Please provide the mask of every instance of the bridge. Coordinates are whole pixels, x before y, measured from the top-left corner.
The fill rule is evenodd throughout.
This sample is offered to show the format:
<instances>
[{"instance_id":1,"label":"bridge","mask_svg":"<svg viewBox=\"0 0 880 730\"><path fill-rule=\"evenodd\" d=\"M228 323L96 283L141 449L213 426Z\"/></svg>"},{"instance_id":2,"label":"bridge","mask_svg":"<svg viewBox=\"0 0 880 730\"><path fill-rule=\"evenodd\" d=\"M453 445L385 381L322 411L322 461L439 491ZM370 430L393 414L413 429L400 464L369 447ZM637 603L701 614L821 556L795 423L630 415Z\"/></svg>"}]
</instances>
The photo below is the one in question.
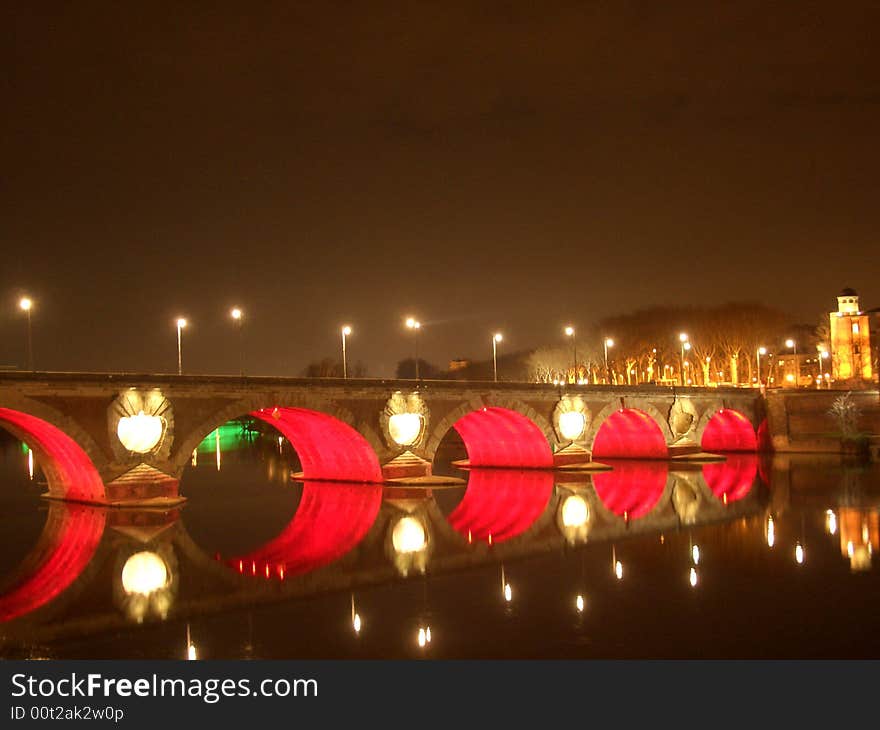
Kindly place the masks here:
<instances>
[{"instance_id":1,"label":"bridge","mask_svg":"<svg viewBox=\"0 0 880 730\"><path fill-rule=\"evenodd\" d=\"M32 448L46 477L50 498L121 507L179 500L178 482L198 445L209 434L229 420L249 416L271 425L292 444L301 462L304 480L377 483L418 473L427 475L444 438L461 438L471 467L548 469L601 459L666 460L682 449L718 452L755 452L767 443L764 400L758 392L748 389L543 384L414 380L309 379L222 376L7 372L0 374L0 425Z\"/></svg>"}]
</instances>

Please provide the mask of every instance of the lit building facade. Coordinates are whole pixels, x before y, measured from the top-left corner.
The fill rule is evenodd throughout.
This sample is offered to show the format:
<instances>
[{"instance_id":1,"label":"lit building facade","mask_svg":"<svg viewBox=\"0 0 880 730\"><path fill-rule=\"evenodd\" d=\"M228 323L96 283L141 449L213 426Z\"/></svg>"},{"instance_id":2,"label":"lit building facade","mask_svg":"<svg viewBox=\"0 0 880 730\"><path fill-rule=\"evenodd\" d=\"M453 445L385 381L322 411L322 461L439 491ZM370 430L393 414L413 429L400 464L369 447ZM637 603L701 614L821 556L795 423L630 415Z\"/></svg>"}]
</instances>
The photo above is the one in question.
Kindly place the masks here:
<instances>
[{"instance_id":1,"label":"lit building facade","mask_svg":"<svg viewBox=\"0 0 880 730\"><path fill-rule=\"evenodd\" d=\"M838 297L838 311L830 313L831 362L833 378L837 381L873 381L872 355L870 337L870 321L869 314L860 310L858 294L852 289L844 289Z\"/></svg>"}]
</instances>

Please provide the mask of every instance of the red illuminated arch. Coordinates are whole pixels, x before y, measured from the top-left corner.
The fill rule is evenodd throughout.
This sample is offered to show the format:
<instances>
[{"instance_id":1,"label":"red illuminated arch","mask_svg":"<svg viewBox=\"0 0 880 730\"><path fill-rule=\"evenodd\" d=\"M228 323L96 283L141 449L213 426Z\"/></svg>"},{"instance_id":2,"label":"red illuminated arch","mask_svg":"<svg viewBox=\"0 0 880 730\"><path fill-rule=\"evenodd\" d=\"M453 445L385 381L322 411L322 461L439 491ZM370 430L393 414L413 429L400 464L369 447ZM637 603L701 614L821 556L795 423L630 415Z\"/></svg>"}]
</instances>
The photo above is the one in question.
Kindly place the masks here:
<instances>
[{"instance_id":1,"label":"red illuminated arch","mask_svg":"<svg viewBox=\"0 0 880 730\"><path fill-rule=\"evenodd\" d=\"M701 439L701 448L707 451L736 452L757 452L758 444L756 432L748 418L738 411L731 409L721 409L714 414L707 424Z\"/></svg>"},{"instance_id":2,"label":"red illuminated arch","mask_svg":"<svg viewBox=\"0 0 880 730\"><path fill-rule=\"evenodd\" d=\"M498 407L486 407L465 415L453 425L461 437L467 450L469 465L473 467L552 468L553 464L552 452L546 437L539 427L527 417L516 411Z\"/></svg>"},{"instance_id":3,"label":"red illuminated arch","mask_svg":"<svg viewBox=\"0 0 880 730\"><path fill-rule=\"evenodd\" d=\"M708 487L716 497L728 503L744 498L751 490L758 472L758 457L754 454L731 454L726 461L706 464L702 466L702 473Z\"/></svg>"},{"instance_id":4,"label":"red illuminated arch","mask_svg":"<svg viewBox=\"0 0 880 730\"><path fill-rule=\"evenodd\" d=\"M225 562L237 571L266 578L282 579L311 572L338 559L354 548L364 537L376 519L382 500L382 487L378 485L337 484L322 482L305 482L300 503L292 520L280 535L262 547L247 555L230 559Z\"/></svg>"},{"instance_id":5,"label":"red illuminated arch","mask_svg":"<svg viewBox=\"0 0 880 730\"><path fill-rule=\"evenodd\" d=\"M668 448L662 431L655 421L645 412L637 409L627 408L613 412L603 421L594 439L592 451L593 458L654 459L668 459Z\"/></svg>"},{"instance_id":6,"label":"red illuminated arch","mask_svg":"<svg viewBox=\"0 0 880 730\"><path fill-rule=\"evenodd\" d=\"M0 594L0 621L9 621L29 613L48 603L68 588L79 576L88 564L95 552L103 534L106 515L105 510L88 506L53 502L50 507L47 522L37 546L25 560L18 572L19 577L13 580L10 586Z\"/></svg>"},{"instance_id":7,"label":"red illuminated arch","mask_svg":"<svg viewBox=\"0 0 880 730\"><path fill-rule=\"evenodd\" d=\"M447 519L450 525L463 537L479 541L503 542L524 533L539 518L546 508L552 495L554 483L552 473L545 471L474 470L470 472L466 491L463 499Z\"/></svg>"},{"instance_id":8,"label":"red illuminated arch","mask_svg":"<svg viewBox=\"0 0 880 730\"><path fill-rule=\"evenodd\" d=\"M594 473L592 477L594 487L598 496L607 509L617 515L630 519L636 519L645 516L657 505L665 489L668 475L668 465L662 462L618 462L612 471Z\"/></svg>"},{"instance_id":9,"label":"red illuminated arch","mask_svg":"<svg viewBox=\"0 0 880 730\"><path fill-rule=\"evenodd\" d=\"M88 455L74 440L59 429L46 421L23 412L7 408L0 408L0 424L33 449L47 478L49 491L52 496L74 501L104 503L106 499L103 481Z\"/></svg>"},{"instance_id":10,"label":"red illuminated arch","mask_svg":"<svg viewBox=\"0 0 880 730\"><path fill-rule=\"evenodd\" d=\"M280 407L255 410L251 415L272 425L288 439L297 453L303 468L303 479L360 482L383 482L381 468L375 452L363 436L351 426L330 415L305 408Z\"/></svg>"}]
</instances>

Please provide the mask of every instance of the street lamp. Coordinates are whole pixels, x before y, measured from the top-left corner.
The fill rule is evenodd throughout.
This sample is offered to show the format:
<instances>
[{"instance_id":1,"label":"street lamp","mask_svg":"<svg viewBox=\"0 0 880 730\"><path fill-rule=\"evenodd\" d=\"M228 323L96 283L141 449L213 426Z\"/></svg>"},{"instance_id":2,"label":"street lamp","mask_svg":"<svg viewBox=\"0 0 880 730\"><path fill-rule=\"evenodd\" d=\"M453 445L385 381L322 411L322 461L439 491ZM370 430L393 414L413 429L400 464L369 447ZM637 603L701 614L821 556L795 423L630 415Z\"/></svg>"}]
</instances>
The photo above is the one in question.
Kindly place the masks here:
<instances>
[{"instance_id":1,"label":"street lamp","mask_svg":"<svg viewBox=\"0 0 880 730\"><path fill-rule=\"evenodd\" d=\"M798 387L800 374L800 370L797 355L797 342L792 338L788 338L785 343L788 348L792 350L793 354L794 368L794 379L795 387Z\"/></svg>"},{"instance_id":2,"label":"street lamp","mask_svg":"<svg viewBox=\"0 0 880 730\"><path fill-rule=\"evenodd\" d=\"M577 363L576 344L575 331L573 327L569 325L564 328L564 332L566 336L570 337L572 341L573 351L573 362L574 366L573 377L573 382L577 383Z\"/></svg>"},{"instance_id":3,"label":"street lamp","mask_svg":"<svg viewBox=\"0 0 880 730\"><path fill-rule=\"evenodd\" d=\"M417 380L420 379L418 348L418 336L421 326L420 322L412 317L408 317L406 321L406 326L414 332L415 365L415 376Z\"/></svg>"},{"instance_id":4,"label":"street lamp","mask_svg":"<svg viewBox=\"0 0 880 730\"><path fill-rule=\"evenodd\" d=\"M243 342L242 328L243 320L243 313L241 309L235 306L230 312L230 316L236 324L238 332L239 362L240 366L240 375L244 377L244 365Z\"/></svg>"},{"instance_id":5,"label":"street lamp","mask_svg":"<svg viewBox=\"0 0 880 730\"><path fill-rule=\"evenodd\" d=\"M756 354L757 370L757 381L760 388L762 383L761 379L760 358L763 355L767 355L767 348L762 346L757 348Z\"/></svg>"},{"instance_id":6,"label":"street lamp","mask_svg":"<svg viewBox=\"0 0 880 730\"><path fill-rule=\"evenodd\" d=\"M496 383L498 379L497 368L497 348L498 344L503 340L502 333L495 333L492 339L493 355L493 378Z\"/></svg>"},{"instance_id":7,"label":"street lamp","mask_svg":"<svg viewBox=\"0 0 880 730\"><path fill-rule=\"evenodd\" d=\"M27 317L27 337L28 359L28 368L30 371L34 371L34 364L32 340L32 326L31 313L33 306L33 302L29 297L25 296L20 299L19 304L20 309L26 313Z\"/></svg>"},{"instance_id":8,"label":"street lamp","mask_svg":"<svg viewBox=\"0 0 880 730\"><path fill-rule=\"evenodd\" d=\"M689 336L685 333L681 332L679 336L680 344L681 342L680 359L680 382L683 387L685 383L684 365L685 361L685 351L690 350L691 346L689 340Z\"/></svg>"},{"instance_id":9,"label":"street lamp","mask_svg":"<svg viewBox=\"0 0 880 730\"><path fill-rule=\"evenodd\" d=\"M342 346L343 375L344 379L347 379L347 360L346 339L352 332L352 327L346 325L341 328Z\"/></svg>"},{"instance_id":10,"label":"street lamp","mask_svg":"<svg viewBox=\"0 0 880 730\"><path fill-rule=\"evenodd\" d=\"M605 338L603 343L604 349L604 361L605 369L606 383L610 383L610 372L608 362L608 349L614 346L614 340L610 338Z\"/></svg>"},{"instance_id":11,"label":"street lamp","mask_svg":"<svg viewBox=\"0 0 880 730\"><path fill-rule=\"evenodd\" d=\"M178 375L182 374L182 329L187 326L187 320L180 316L176 321L177 333L178 355Z\"/></svg>"}]
</instances>

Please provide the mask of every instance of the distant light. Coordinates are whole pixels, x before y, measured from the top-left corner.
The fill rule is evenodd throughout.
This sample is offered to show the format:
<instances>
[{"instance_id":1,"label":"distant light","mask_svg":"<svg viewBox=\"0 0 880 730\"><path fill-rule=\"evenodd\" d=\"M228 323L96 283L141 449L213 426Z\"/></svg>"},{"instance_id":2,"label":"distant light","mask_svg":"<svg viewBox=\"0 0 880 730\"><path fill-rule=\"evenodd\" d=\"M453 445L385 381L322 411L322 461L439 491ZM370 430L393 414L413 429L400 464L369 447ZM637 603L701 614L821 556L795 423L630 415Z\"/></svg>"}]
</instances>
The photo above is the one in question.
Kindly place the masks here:
<instances>
[{"instance_id":1,"label":"distant light","mask_svg":"<svg viewBox=\"0 0 880 730\"><path fill-rule=\"evenodd\" d=\"M613 347L614 345L614 340L608 337L605 341L605 345L609 348Z\"/></svg>"},{"instance_id":2,"label":"distant light","mask_svg":"<svg viewBox=\"0 0 880 730\"><path fill-rule=\"evenodd\" d=\"M694 565L699 565L700 559L700 549L698 545L694 544L692 547L691 554Z\"/></svg>"},{"instance_id":3,"label":"distant light","mask_svg":"<svg viewBox=\"0 0 880 730\"><path fill-rule=\"evenodd\" d=\"M574 328L571 326L566 326L564 330L565 335L568 336L573 336L574 334Z\"/></svg>"},{"instance_id":4,"label":"distant light","mask_svg":"<svg viewBox=\"0 0 880 730\"><path fill-rule=\"evenodd\" d=\"M774 522L772 516L768 516L767 521L766 538L768 547L772 548L775 543L775 527Z\"/></svg>"},{"instance_id":5,"label":"distant light","mask_svg":"<svg viewBox=\"0 0 880 730\"><path fill-rule=\"evenodd\" d=\"M512 602L512 591L510 583L506 583L504 587L504 598L507 603Z\"/></svg>"},{"instance_id":6,"label":"distant light","mask_svg":"<svg viewBox=\"0 0 880 730\"><path fill-rule=\"evenodd\" d=\"M341 331L343 335L347 336L351 334L352 333L352 329L350 326L346 325L342 327Z\"/></svg>"},{"instance_id":7,"label":"distant light","mask_svg":"<svg viewBox=\"0 0 880 730\"><path fill-rule=\"evenodd\" d=\"M623 576L623 567L621 561L615 561L615 574L618 580L621 580Z\"/></svg>"},{"instance_id":8,"label":"distant light","mask_svg":"<svg viewBox=\"0 0 880 730\"><path fill-rule=\"evenodd\" d=\"M698 580L698 575L695 567L691 567L689 574L689 582L692 587L696 587Z\"/></svg>"},{"instance_id":9,"label":"distant light","mask_svg":"<svg viewBox=\"0 0 880 730\"><path fill-rule=\"evenodd\" d=\"M31 299L27 297L22 297L19 302L19 307L24 311L28 311L32 309L33 303Z\"/></svg>"},{"instance_id":10,"label":"distant light","mask_svg":"<svg viewBox=\"0 0 880 730\"><path fill-rule=\"evenodd\" d=\"M181 317L176 320L176 324L178 328L185 328L187 325L187 320Z\"/></svg>"},{"instance_id":11,"label":"distant light","mask_svg":"<svg viewBox=\"0 0 880 730\"><path fill-rule=\"evenodd\" d=\"M829 357L829 352L826 350L822 350L820 353L820 357L824 359L830 358Z\"/></svg>"},{"instance_id":12,"label":"distant light","mask_svg":"<svg viewBox=\"0 0 880 730\"><path fill-rule=\"evenodd\" d=\"M570 495L563 501L561 514L563 526L567 528L575 528L583 526L589 519L589 507L585 499L579 495Z\"/></svg>"},{"instance_id":13,"label":"distant light","mask_svg":"<svg viewBox=\"0 0 880 730\"><path fill-rule=\"evenodd\" d=\"M685 333L681 333L680 332L679 339L682 343L687 342L689 338L687 334Z\"/></svg>"},{"instance_id":14,"label":"distant light","mask_svg":"<svg viewBox=\"0 0 880 730\"><path fill-rule=\"evenodd\" d=\"M795 340L788 338L785 343L787 348L793 348L795 345Z\"/></svg>"},{"instance_id":15,"label":"distant light","mask_svg":"<svg viewBox=\"0 0 880 730\"><path fill-rule=\"evenodd\" d=\"M689 341L685 341L683 345L683 347L685 351L689 351L691 349L691 345Z\"/></svg>"},{"instance_id":16,"label":"distant light","mask_svg":"<svg viewBox=\"0 0 880 730\"><path fill-rule=\"evenodd\" d=\"M786 375L786 380L789 382L793 382L794 380L794 376L793 374L790 374Z\"/></svg>"},{"instance_id":17,"label":"distant light","mask_svg":"<svg viewBox=\"0 0 880 730\"><path fill-rule=\"evenodd\" d=\"M804 564L805 555L803 546L798 542L795 548L795 559L798 564Z\"/></svg>"},{"instance_id":18,"label":"distant light","mask_svg":"<svg viewBox=\"0 0 880 730\"><path fill-rule=\"evenodd\" d=\"M353 628L355 633L359 634L361 630L362 626L362 622L361 618L358 613L355 613L353 619Z\"/></svg>"},{"instance_id":19,"label":"distant light","mask_svg":"<svg viewBox=\"0 0 880 730\"><path fill-rule=\"evenodd\" d=\"M585 601L583 595L578 594L575 603L576 609L578 613L583 613L585 606Z\"/></svg>"},{"instance_id":20,"label":"distant light","mask_svg":"<svg viewBox=\"0 0 880 730\"><path fill-rule=\"evenodd\" d=\"M826 527L829 534L832 535L836 534L837 528L837 519L836 515L833 510L826 510Z\"/></svg>"},{"instance_id":21,"label":"distant light","mask_svg":"<svg viewBox=\"0 0 880 730\"><path fill-rule=\"evenodd\" d=\"M197 660L197 652L196 648L194 644L190 643L187 649L187 660Z\"/></svg>"},{"instance_id":22,"label":"distant light","mask_svg":"<svg viewBox=\"0 0 880 730\"><path fill-rule=\"evenodd\" d=\"M406 321L406 326L411 329L420 329L420 322L412 317L408 317Z\"/></svg>"},{"instance_id":23,"label":"distant light","mask_svg":"<svg viewBox=\"0 0 880 730\"><path fill-rule=\"evenodd\" d=\"M409 516L400 519L392 530L392 544L395 551L402 554L418 552L424 549L427 541L424 527L418 520Z\"/></svg>"},{"instance_id":24,"label":"distant light","mask_svg":"<svg viewBox=\"0 0 880 730\"><path fill-rule=\"evenodd\" d=\"M580 411L567 411L559 415L559 428L562 435L565 439L573 441L579 438L584 432L586 425L586 417L584 413Z\"/></svg>"},{"instance_id":25,"label":"distant light","mask_svg":"<svg viewBox=\"0 0 880 730\"><path fill-rule=\"evenodd\" d=\"M504 339L501 333L496 333L494 336L494 341L496 342L500 342Z\"/></svg>"},{"instance_id":26,"label":"distant light","mask_svg":"<svg viewBox=\"0 0 880 730\"><path fill-rule=\"evenodd\" d=\"M242 310L236 307L231 310L231 317L235 320L241 320L243 315Z\"/></svg>"},{"instance_id":27,"label":"distant light","mask_svg":"<svg viewBox=\"0 0 880 730\"><path fill-rule=\"evenodd\" d=\"M767 348L762 346L758 348L758 353L761 355L766 355L767 353Z\"/></svg>"}]
</instances>

